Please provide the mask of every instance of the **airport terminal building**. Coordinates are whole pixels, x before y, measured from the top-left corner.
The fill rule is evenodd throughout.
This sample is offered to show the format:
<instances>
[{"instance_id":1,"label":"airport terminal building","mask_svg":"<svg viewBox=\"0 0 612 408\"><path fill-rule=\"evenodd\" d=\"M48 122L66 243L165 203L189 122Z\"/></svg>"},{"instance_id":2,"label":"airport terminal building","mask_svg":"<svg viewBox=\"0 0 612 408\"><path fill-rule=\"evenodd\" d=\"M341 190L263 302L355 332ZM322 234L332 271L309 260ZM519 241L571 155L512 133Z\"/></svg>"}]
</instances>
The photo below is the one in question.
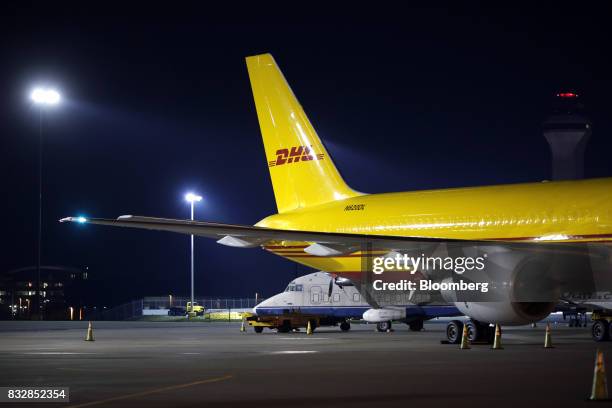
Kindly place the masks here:
<instances>
[{"instance_id":1,"label":"airport terminal building","mask_svg":"<svg viewBox=\"0 0 612 408\"><path fill-rule=\"evenodd\" d=\"M78 320L83 317L87 309L87 295L91 288L91 282L88 275L88 269L63 266L42 266L40 272L40 290L36 290L38 274L36 266L13 269L0 276L0 319L31 319L36 318L36 306L39 299L43 320Z\"/></svg>"}]
</instances>

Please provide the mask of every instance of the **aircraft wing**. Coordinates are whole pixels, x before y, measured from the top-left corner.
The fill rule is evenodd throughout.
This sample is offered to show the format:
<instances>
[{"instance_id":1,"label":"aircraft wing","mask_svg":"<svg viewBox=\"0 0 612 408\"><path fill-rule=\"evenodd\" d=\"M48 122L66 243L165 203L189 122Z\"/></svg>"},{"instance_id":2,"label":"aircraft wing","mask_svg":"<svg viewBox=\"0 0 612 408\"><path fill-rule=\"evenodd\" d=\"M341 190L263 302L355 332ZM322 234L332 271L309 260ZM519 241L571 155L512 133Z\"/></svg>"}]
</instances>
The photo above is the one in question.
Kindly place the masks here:
<instances>
[{"instance_id":1,"label":"aircraft wing","mask_svg":"<svg viewBox=\"0 0 612 408\"><path fill-rule=\"evenodd\" d=\"M114 219L71 217L62 218L59 222L70 222L163 231L194 235L214 239L220 244L236 247L257 247L270 242L286 241L315 243L305 251L314 255L329 256L356 251L363 245L369 245L374 249L378 248L404 250L412 250L423 245L434 245L442 243L453 243L475 245L496 243L504 240L467 240L413 236L398 236L343 233L277 229L253 226L174 219L124 215ZM531 250L545 250L552 247L558 249L560 244L567 249L568 244L539 242L539 244L508 241L506 244L513 247L520 246L530 247Z\"/></svg>"},{"instance_id":2,"label":"aircraft wing","mask_svg":"<svg viewBox=\"0 0 612 408\"><path fill-rule=\"evenodd\" d=\"M113 219L74 217L65 218L59 221L163 231L194 235L214 239L219 243L228 246L245 248L262 247L286 258L300 257L312 261L320 257L322 262L331 262L330 272L336 272L341 275L350 273L350 279L356 284L369 281L372 276L355 273L363 268L358 253L377 251L377 255L398 253L427 254L438 254L442 257L452 254L460 256L481 251L481 247L488 248L491 253L488 262L491 267L485 272L473 271L469 278L476 281L488 280L497 281L519 267L505 253L517 251L523 259L534 259L532 255L544 255L540 259L546 265L556 265L551 278L563 288L562 293L580 288L588 292L608 290L612 285L612 281L607 273L610 265L610 246L606 243L587 246L583 243L530 241L522 242L495 240L463 240L412 236L408 237L292 230L186 220L132 216L128 215ZM541 285L532 281L522 298L540 299ZM371 305L377 306L377 300L364 288L361 293ZM338 264L337 258L354 264ZM296 242L300 244L299 249L281 249L286 248L296 248ZM542 275L532 274L535 281ZM577 270L585 272L576 274Z\"/></svg>"},{"instance_id":3,"label":"aircraft wing","mask_svg":"<svg viewBox=\"0 0 612 408\"><path fill-rule=\"evenodd\" d=\"M308 231L286 230L252 226L173 219L125 215L114 219L71 217L61 218L60 222L71 222L83 224L92 224L172 232L199 236L218 240L221 244L238 247L256 247L271 241L283 241L312 242L322 244L330 244L329 248L340 247L352 247L375 242L377 247L403 248L407 243L412 248L416 242L423 243L436 243L457 241L466 242L461 240L431 238L427 237L402 237Z\"/></svg>"}]
</instances>

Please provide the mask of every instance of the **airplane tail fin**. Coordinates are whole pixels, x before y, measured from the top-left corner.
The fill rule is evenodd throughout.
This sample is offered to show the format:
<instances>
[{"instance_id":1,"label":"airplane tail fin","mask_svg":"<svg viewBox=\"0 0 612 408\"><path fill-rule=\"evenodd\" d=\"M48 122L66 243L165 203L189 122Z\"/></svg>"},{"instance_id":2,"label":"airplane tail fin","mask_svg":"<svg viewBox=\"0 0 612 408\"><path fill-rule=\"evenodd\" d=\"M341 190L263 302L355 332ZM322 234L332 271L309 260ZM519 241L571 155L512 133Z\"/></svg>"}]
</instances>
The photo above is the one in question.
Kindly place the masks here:
<instances>
[{"instance_id":1,"label":"airplane tail fin","mask_svg":"<svg viewBox=\"0 0 612 408\"><path fill-rule=\"evenodd\" d=\"M274 192L279 213L361 195L346 185L321 141L270 53L246 57L246 61Z\"/></svg>"}]
</instances>

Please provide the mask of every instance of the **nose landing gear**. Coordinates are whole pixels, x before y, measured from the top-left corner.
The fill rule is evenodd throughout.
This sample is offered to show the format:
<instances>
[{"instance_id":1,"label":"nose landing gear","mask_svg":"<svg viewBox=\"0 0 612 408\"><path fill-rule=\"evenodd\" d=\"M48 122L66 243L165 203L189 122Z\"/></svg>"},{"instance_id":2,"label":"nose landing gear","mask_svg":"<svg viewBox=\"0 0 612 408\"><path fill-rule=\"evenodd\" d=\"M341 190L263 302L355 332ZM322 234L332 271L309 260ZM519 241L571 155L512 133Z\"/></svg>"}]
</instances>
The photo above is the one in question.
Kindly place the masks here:
<instances>
[{"instance_id":1,"label":"nose landing gear","mask_svg":"<svg viewBox=\"0 0 612 408\"><path fill-rule=\"evenodd\" d=\"M386 332L391 330L392 326L392 322L390 321L385 321L381 322L378 322L376 325L376 330L379 332Z\"/></svg>"},{"instance_id":2,"label":"nose landing gear","mask_svg":"<svg viewBox=\"0 0 612 408\"><path fill-rule=\"evenodd\" d=\"M341 331L345 332L349 331L351 327L349 322L347 321L343 321L340 325L340 327Z\"/></svg>"}]
</instances>

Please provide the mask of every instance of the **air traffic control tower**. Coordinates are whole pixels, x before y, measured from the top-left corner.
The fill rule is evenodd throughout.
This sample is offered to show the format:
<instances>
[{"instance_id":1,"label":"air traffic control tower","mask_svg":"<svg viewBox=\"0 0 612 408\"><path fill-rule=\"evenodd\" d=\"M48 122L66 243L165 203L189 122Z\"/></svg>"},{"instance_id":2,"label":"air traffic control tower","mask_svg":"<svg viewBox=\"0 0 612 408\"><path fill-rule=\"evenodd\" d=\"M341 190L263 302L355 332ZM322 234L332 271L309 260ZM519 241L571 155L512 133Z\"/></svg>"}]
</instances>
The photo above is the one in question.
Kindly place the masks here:
<instances>
[{"instance_id":1,"label":"air traffic control tower","mask_svg":"<svg viewBox=\"0 0 612 408\"><path fill-rule=\"evenodd\" d=\"M552 180L571 180L584 178L584 157L585 149L591 133L591 122L585 115L583 106L578 99L578 94L571 92L557 93L553 114L543 122L544 135L548 142L552 153Z\"/></svg>"}]
</instances>

